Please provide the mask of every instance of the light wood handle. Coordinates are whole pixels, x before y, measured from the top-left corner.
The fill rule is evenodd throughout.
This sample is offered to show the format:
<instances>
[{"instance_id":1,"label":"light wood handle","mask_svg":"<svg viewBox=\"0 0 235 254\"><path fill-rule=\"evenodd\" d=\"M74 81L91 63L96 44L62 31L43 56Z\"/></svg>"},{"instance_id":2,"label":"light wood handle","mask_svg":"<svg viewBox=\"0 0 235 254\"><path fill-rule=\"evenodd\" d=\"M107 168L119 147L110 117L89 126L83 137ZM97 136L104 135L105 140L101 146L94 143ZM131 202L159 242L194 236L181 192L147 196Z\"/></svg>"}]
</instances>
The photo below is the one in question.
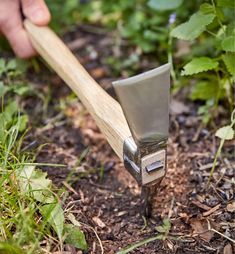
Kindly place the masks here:
<instances>
[{"instance_id":1,"label":"light wood handle","mask_svg":"<svg viewBox=\"0 0 235 254\"><path fill-rule=\"evenodd\" d=\"M105 136L113 149L120 158L123 159L123 144L125 139L131 136L131 134L122 110L120 104L103 90L81 65L72 53L55 33L49 27L39 27L33 24L29 21L25 20L24 25L32 42L33 45L37 51L44 59L76 94L95 120L98 126Z\"/></svg>"}]
</instances>

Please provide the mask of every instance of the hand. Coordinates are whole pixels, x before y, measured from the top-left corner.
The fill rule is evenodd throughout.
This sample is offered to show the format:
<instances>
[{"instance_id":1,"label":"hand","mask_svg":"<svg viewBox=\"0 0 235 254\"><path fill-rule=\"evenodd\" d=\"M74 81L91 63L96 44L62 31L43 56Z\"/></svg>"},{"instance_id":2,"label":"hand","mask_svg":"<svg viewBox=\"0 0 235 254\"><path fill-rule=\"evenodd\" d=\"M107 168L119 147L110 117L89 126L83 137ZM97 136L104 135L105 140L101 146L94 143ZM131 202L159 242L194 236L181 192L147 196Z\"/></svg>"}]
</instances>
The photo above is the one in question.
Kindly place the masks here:
<instances>
[{"instance_id":1,"label":"hand","mask_svg":"<svg viewBox=\"0 0 235 254\"><path fill-rule=\"evenodd\" d=\"M47 25L50 20L50 14L48 9L44 1L45 0L0 0L0 34L2 33L5 35L9 42L16 55L21 58L27 58L35 55L37 53L32 46L25 30L23 26L23 21L21 13L21 8L25 17L35 24L40 26Z\"/></svg>"}]
</instances>

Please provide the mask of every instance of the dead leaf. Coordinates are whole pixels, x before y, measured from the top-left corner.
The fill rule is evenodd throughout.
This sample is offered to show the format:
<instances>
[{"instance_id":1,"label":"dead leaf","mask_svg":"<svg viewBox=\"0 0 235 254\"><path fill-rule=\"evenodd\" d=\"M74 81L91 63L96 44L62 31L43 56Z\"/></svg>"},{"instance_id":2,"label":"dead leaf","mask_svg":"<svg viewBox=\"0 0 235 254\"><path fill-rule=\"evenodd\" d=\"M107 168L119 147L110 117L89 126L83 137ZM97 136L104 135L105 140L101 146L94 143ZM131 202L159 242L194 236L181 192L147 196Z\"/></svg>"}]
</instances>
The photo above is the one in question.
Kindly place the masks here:
<instances>
[{"instance_id":1,"label":"dead leaf","mask_svg":"<svg viewBox=\"0 0 235 254\"><path fill-rule=\"evenodd\" d=\"M197 234L198 235L204 240L207 242L210 242L215 232L208 230L208 224L206 220L204 219L193 218L189 220L190 224L190 225L193 230L193 234Z\"/></svg>"},{"instance_id":2,"label":"dead leaf","mask_svg":"<svg viewBox=\"0 0 235 254\"><path fill-rule=\"evenodd\" d=\"M232 254L233 253L231 244L227 244L224 248L223 250L223 254Z\"/></svg>"},{"instance_id":3,"label":"dead leaf","mask_svg":"<svg viewBox=\"0 0 235 254\"><path fill-rule=\"evenodd\" d=\"M98 217L93 217L92 220L101 228L102 228L106 227L105 223Z\"/></svg>"}]
</instances>

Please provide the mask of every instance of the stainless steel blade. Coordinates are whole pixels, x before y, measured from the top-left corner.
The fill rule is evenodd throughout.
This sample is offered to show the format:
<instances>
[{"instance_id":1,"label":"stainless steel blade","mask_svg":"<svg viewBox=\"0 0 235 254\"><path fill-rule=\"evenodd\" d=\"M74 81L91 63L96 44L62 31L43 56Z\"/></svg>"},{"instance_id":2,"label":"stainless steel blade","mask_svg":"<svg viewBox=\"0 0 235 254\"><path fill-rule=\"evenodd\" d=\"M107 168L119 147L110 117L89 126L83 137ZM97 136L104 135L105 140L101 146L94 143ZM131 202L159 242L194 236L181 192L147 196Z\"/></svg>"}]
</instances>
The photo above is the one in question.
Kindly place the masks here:
<instances>
[{"instance_id":1,"label":"stainless steel blade","mask_svg":"<svg viewBox=\"0 0 235 254\"><path fill-rule=\"evenodd\" d=\"M152 70L151 70L139 75L126 79L113 82L113 85L117 94L124 113L133 136L136 143L148 142L147 143L158 140L164 140L168 138L169 118L169 102L170 80L170 65L169 63Z\"/></svg>"}]
</instances>

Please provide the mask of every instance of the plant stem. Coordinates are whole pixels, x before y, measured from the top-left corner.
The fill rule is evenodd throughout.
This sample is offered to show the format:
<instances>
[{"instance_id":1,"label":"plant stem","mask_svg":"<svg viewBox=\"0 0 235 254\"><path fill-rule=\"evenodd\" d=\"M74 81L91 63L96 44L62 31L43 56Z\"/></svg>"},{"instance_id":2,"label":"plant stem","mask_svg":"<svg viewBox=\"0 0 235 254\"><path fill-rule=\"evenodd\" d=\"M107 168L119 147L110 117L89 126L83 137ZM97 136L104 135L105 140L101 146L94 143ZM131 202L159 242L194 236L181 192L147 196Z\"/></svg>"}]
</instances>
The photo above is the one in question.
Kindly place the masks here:
<instances>
[{"instance_id":1,"label":"plant stem","mask_svg":"<svg viewBox=\"0 0 235 254\"><path fill-rule=\"evenodd\" d=\"M169 29L168 44L168 61L171 65L171 75L173 82L174 86L177 86L178 85L178 81L176 77L176 74L174 69L173 60L173 56L172 52L173 48L172 50L173 45L172 44L173 40L171 36L170 37L170 33L171 29Z\"/></svg>"},{"instance_id":2,"label":"plant stem","mask_svg":"<svg viewBox=\"0 0 235 254\"><path fill-rule=\"evenodd\" d=\"M126 254L135 249L143 245L156 240L160 240L161 239L161 235L157 235L157 236L152 237L139 242L130 246L125 249L118 252L117 254Z\"/></svg>"},{"instance_id":3,"label":"plant stem","mask_svg":"<svg viewBox=\"0 0 235 254\"><path fill-rule=\"evenodd\" d=\"M219 148L217 150L213 163L212 169L211 169L209 178L207 184L207 188L209 184L213 175L217 162L218 158L221 153L221 151L225 141L225 139L222 139L220 142Z\"/></svg>"},{"instance_id":4,"label":"plant stem","mask_svg":"<svg viewBox=\"0 0 235 254\"><path fill-rule=\"evenodd\" d=\"M223 34L225 35L225 30L223 25L218 15L217 14L216 6L215 5L214 0L211 0L212 5L214 10L214 13L222 30L223 30Z\"/></svg>"},{"instance_id":5,"label":"plant stem","mask_svg":"<svg viewBox=\"0 0 235 254\"><path fill-rule=\"evenodd\" d=\"M217 151L213 162L212 169L211 169L209 178L207 184L207 188L211 180L211 178L213 175L216 165L219 155L220 156L224 143L226 139L224 138L222 139L221 139L219 147ZM234 109L231 115L231 122L230 127L233 128L233 126L235 123L235 109Z\"/></svg>"}]
</instances>

